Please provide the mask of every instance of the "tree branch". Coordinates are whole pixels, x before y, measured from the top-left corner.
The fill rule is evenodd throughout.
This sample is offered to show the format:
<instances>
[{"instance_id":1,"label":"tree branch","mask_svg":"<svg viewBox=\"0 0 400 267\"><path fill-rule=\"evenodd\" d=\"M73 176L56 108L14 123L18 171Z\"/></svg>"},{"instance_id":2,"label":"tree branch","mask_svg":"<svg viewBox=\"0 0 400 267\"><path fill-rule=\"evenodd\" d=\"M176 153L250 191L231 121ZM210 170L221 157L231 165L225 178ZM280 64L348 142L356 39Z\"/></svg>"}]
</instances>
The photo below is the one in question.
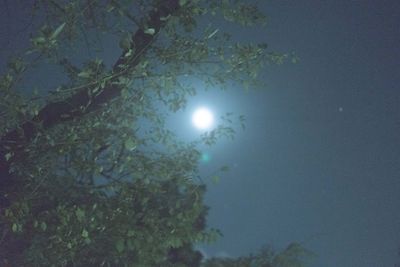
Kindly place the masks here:
<instances>
[{"instance_id":1,"label":"tree branch","mask_svg":"<svg viewBox=\"0 0 400 267\"><path fill-rule=\"evenodd\" d=\"M18 154L22 154L23 149L25 144L31 140L38 134L39 128L46 129L65 121L74 119L96 110L120 95L123 86L115 84L116 79L112 79L107 82L102 90L95 95L92 95L93 86L86 86L72 96L64 100L48 104L41 109L35 117L19 126L17 129L10 131L1 137L0 142L0 193L4 189L6 185L13 184L11 175L9 174L10 166L16 159ZM159 6L150 11L148 17L147 25L151 32L142 29L138 29L132 38L131 43L132 55L126 53L130 50L123 51L122 55L118 58L113 68L114 73L122 73L127 76L140 62L144 53L147 51L150 45L157 34L166 23L165 19L176 12L180 7L179 0L165 0L160 2ZM117 78L122 75L116 75Z\"/></svg>"}]
</instances>

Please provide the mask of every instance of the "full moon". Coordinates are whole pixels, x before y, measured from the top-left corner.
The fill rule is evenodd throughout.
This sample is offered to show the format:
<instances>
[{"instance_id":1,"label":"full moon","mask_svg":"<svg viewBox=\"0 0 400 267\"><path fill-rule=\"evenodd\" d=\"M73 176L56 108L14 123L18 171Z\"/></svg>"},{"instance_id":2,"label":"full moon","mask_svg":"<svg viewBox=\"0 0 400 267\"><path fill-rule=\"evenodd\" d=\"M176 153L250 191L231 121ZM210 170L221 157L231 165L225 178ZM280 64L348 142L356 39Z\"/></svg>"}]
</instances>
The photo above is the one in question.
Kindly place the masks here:
<instances>
[{"instance_id":1,"label":"full moon","mask_svg":"<svg viewBox=\"0 0 400 267\"><path fill-rule=\"evenodd\" d=\"M196 128L203 130L209 129L212 125L214 120L212 112L208 109L203 107L202 108L198 108L193 114L192 118L192 122Z\"/></svg>"}]
</instances>

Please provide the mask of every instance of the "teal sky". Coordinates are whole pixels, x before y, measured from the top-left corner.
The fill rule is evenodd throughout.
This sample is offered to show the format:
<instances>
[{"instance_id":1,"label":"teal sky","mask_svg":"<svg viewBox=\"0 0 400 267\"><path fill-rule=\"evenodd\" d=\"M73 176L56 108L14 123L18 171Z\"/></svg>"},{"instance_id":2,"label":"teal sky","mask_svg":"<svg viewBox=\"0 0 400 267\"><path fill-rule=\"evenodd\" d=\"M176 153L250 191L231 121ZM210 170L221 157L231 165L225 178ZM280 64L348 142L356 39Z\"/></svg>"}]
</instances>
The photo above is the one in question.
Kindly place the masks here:
<instances>
[{"instance_id":1,"label":"teal sky","mask_svg":"<svg viewBox=\"0 0 400 267\"><path fill-rule=\"evenodd\" d=\"M247 121L246 132L241 132L233 142L224 142L213 149L213 164L231 163L232 170L223 177L218 185L210 185L207 200L211 208L209 224L222 229L225 237L205 250L211 255L241 255L252 252L264 244L271 244L280 249L292 241L298 240L318 255L313 267L356 267L393 267L397 261L400 244L400 92L400 58L398 50L400 46L400 1L266 1L262 5L269 16L268 27L264 30L239 32L244 41L250 37L269 42L270 48L282 51L295 51L301 61L294 65L288 64L277 67L270 66L263 75L267 86L264 91L246 94L239 92L210 96L211 102L224 102L218 108L245 114Z\"/></svg>"}]
</instances>

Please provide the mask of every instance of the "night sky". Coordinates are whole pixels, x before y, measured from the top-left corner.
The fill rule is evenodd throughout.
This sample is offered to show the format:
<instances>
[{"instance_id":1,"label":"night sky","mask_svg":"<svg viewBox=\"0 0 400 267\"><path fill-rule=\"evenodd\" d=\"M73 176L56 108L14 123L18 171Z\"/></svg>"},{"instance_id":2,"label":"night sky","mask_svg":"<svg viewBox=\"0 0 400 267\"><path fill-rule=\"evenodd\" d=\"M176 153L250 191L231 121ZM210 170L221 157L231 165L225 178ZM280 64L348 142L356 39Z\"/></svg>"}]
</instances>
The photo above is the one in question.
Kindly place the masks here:
<instances>
[{"instance_id":1,"label":"night sky","mask_svg":"<svg viewBox=\"0 0 400 267\"><path fill-rule=\"evenodd\" d=\"M222 175L219 183L215 184L208 180L207 204L211 207L208 220L209 226L221 229L224 235L215 245L201 246L202 251L209 256L238 256L254 252L264 245L272 245L279 249L296 240L317 254L313 267L392 267L399 260L397 255L400 245L400 91L400 1L356 1L259 1L269 18L266 29L242 29L236 32L235 38L245 41L266 41L272 50L296 53L301 60L296 64L289 63L279 66L268 66L261 76L267 86L262 90L245 92L240 88L202 92L189 101L187 108L171 117L170 124L183 139L195 139L200 133L191 125L190 116L196 106L207 105L217 117L227 112L245 115L247 120L244 132L238 126L235 140L223 140L213 147L204 147L202 151L209 156L210 161L201 163L201 173L205 177L223 165L230 165L230 171ZM18 25L1 23L1 46L11 48L5 40ZM118 56L119 50L109 55L110 62Z\"/></svg>"},{"instance_id":2,"label":"night sky","mask_svg":"<svg viewBox=\"0 0 400 267\"><path fill-rule=\"evenodd\" d=\"M280 249L292 241L298 241L318 255L313 266L336 267L362 267L394 266L400 245L400 105L400 52L400 1L265 1L262 5L269 17L268 27L264 30L240 32L242 39L255 38L269 43L270 48L280 51L295 51L300 58L300 63L268 67L263 74L266 84L264 91L244 93L237 87L225 93L204 93L190 103L194 106L207 103L219 112L232 111L247 116L247 129L239 133L234 141L224 141L215 147L205 151L211 155L211 162L202 165L202 172L206 173L222 164L231 164L231 171L224 175L217 185L210 184L206 201L211 207L208 225L222 229L224 237L214 245L204 248L209 255L245 255L268 243Z\"/></svg>"}]
</instances>

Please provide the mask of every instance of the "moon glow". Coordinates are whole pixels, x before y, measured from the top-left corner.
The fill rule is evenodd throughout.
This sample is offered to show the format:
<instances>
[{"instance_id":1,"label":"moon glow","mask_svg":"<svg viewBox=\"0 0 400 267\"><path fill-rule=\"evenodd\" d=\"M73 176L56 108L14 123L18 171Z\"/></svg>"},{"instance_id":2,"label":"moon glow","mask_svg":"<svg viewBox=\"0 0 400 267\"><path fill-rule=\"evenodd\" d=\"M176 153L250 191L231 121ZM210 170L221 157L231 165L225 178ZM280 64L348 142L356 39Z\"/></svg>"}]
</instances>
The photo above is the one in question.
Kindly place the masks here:
<instances>
[{"instance_id":1,"label":"moon glow","mask_svg":"<svg viewBox=\"0 0 400 267\"><path fill-rule=\"evenodd\" d=\"M192 118L192 122L196 128L203 130L206 130L210 128L213 124L214 118L212 113L209 109L202 107L203 108L198 108L193 114Z\"/></svg>"}]
</instances>

